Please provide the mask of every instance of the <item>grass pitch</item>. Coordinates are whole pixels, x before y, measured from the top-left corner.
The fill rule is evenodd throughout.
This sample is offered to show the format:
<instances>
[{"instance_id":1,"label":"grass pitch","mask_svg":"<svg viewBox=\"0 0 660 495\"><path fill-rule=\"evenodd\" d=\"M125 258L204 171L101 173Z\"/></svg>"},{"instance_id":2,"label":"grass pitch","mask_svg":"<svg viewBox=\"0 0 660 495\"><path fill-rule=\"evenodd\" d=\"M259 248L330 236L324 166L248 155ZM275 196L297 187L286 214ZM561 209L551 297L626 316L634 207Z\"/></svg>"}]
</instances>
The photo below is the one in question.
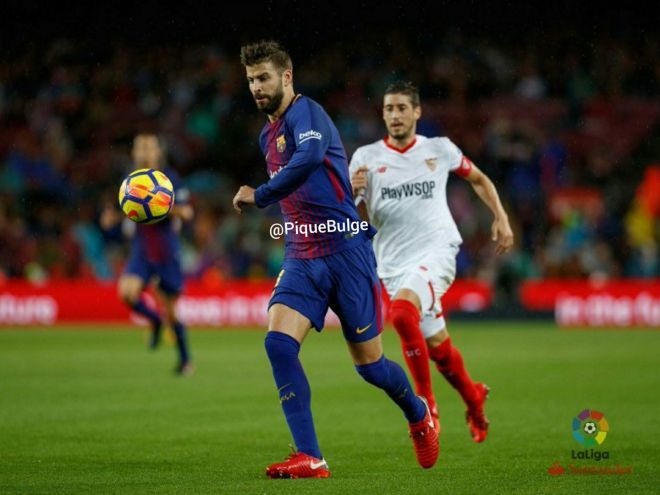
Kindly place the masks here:
<instances>
[{"instance_id":1,"label":"grass pitch","mask_svg":"<svg viewBox=\"0 0 660 495\"><path fill-rule=\"evenodd\" d=\"M503 493L658 493L660 489L660 426L659 369L660 331L561 331L546 323L475 322L455 322L450 327L455 345L461 349L472 377L490 384L492 391L486 409L491 422L491 433L483 445L474 444L468 434L461 399L435 370L433 376L442 422L440 461L428 472L417 466L402 414L382 392L364 384L354 370L340 332L333 330L310 334L301 354L312 388L312 406L322 450L333 474L328 480L266 480L264 466L285 457L291 440L280 407L263 346L263 331L192 331L190 339L197 370L193 377L175 377L171 371L175 362L174 349L165 343L156 353L147 350L144 330L133 328L105 329L92 328L0 329L0 494L156 494L203 493L272 494ZM597 451L609 451L609 459L573 460L572 452L585 450L572 438L571 419L586 407L603 411L611 427L607 438ZM547 469L556 462L563 466L633 466L631 475L549 475ZM389 328L384 334L386 356L403 363L396 335Z\"/></svg>"}]
</instances>

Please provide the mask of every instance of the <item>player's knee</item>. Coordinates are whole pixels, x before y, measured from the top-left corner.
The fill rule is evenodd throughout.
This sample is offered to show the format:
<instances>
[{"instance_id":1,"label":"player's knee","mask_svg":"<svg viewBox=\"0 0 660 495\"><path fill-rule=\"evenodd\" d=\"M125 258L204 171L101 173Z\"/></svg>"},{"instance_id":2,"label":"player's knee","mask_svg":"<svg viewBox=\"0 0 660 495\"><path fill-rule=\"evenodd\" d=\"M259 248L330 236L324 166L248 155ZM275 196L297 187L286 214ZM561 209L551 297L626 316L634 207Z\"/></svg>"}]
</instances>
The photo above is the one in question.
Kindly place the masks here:
<instances>
[{"instance_id":1,"label":"player's knee","mask_svg":"<svg viewBox=\"0 0 660 495\"><path fill-rule=\"evenodd\" d=\"M265 349L270 361L274 364L283 360L297 358L300 348L300 344L292 337L281 332L273 331L269 331L266 336L265 341Z\"/></svg>"},{"instance_id":2,"label":"player's knee","mask_svg":"<svg viewBox=\"0 0 660 495\"><path fill-rule=\"evenodd\" d=\"M398 299L392 302L390 313L393 324L398 334L404 341L416 336L415 334L419 325L420 316L419 311L412 302L406 300Z\"/></svg>"},{"instance_id":3,"label":"player's knee","mask_svg":"<svg viewBox=\"0 0 660 495\"><path fill-rule=\"evenodd\" d=\"M439 346L449 338L449 334L446 328L439 331L430 337L426 338L427 345L429 349Z\"/></svg>"},{"instance_id":4,"label":"player's knee","mask_svg":"<svg viewBox=\"0 0 660 495\"><path fill-rule=\"evenodd\" d=\"M120 297L123 302L130 306L134 306L139 300L140 293L139 292L127 289L122 289L124 290L120 290Z\"/></svg>"},{"instance_id":5,"label":"player's knee","mask_svg":"<svg viewBox=\"0 0 660 495\"><path fill-rule=\"evenodd\" d=\"M119 279L118 290L120 299L128 305L131 306L135 305L139 301L142 290L142 281L132 275L124 275Z\"/></svg>"}]
</instances>

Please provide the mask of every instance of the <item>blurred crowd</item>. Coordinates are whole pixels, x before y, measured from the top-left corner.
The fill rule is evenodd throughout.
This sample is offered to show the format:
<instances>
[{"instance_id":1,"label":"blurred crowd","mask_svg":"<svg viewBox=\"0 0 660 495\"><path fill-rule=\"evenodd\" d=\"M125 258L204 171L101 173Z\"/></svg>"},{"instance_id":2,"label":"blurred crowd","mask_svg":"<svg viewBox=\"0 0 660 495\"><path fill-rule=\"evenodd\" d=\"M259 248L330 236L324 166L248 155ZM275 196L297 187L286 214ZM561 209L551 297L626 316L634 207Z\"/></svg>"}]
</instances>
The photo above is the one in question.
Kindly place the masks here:
<instances>
[{"instance_id":1,"label":"blurred crowd","mask_svg":"<svg viewBox=\"0 0 660 495\"><path fill-rule=\"evenodd\" d=\"M462 180L452 178L448 185L449 203L465 241L458 260L458 276L486 279L513 293L519 280L541 277L658 277L658 212L640 211L639 195L648 167L660 161L658 130L660 110L660 56L657 36L639 40L595 39L576 40L571 32L546 33L532 44L508 44L451 31L442 36L421 35L415 39L392 36L385 42L373 33L350 45L337 45L303 57L293 50L295 89L321 102L336 121L349 156L357 147L384 137L379 111L384 87L393 80L410 79L420 87L424 112L417 131L427 136L447 135L496 182L515 229L518 245L512 254L496 259L489 236L490 213ZM183 227L184 267L187 277L215 281L243 277L275 277L283 255L283 244L268 237L268 225L280 216L277 207L235 215L230 201L239 184L260 185L267 177L256 139L265 121L250 98L238 54L220 45L133 47L118 44L91 51L81 44L63 39L41 47L33 46L0 61L0 276L38 280L79 277L113 281L122 267L129 246L121 233L102 231L98 216L105 205L115 203L119 184L130 169L130 142L137 131L156 131L167 139L169 165L177 170L191 194L196 219Z\"/></svg>"}]
</instances>

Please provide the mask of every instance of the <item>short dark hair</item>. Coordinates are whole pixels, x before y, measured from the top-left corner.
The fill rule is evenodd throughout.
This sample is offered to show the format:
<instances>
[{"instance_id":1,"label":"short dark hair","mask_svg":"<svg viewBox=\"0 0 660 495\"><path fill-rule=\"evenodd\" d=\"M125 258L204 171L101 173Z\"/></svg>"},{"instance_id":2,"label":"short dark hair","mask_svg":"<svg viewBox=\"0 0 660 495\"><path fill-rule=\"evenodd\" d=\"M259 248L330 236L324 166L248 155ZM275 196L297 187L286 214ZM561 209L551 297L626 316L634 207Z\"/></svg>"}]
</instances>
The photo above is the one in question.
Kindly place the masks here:
<instances>
[{"instance_id":1,"label":"short dark hair","mask_svg":"<svg viewBox=\"0 0 660 495\"><path fill-rule=\"evenodd\" d=\"M419 107L421 104L420 100L419 89L412 82L408 81L399 81L389 84L387 87L384 94L386 95L391 94L403 94L409 96L413 107Z\"/></svg>"},{"instance_id":2,"label":"short dark hair","mask_svg":"<svg viewBox=\"0 0 660 495\"><path fill-rule=\"evenodd\" d=\"M281 72L288 69L292 70L292 64L291 57L279 42L271 40L264 40L242 46L240 52L240 61L243 66L252 66L260 63L271 62L276 69Z\"/></svg>"}]
</instances>

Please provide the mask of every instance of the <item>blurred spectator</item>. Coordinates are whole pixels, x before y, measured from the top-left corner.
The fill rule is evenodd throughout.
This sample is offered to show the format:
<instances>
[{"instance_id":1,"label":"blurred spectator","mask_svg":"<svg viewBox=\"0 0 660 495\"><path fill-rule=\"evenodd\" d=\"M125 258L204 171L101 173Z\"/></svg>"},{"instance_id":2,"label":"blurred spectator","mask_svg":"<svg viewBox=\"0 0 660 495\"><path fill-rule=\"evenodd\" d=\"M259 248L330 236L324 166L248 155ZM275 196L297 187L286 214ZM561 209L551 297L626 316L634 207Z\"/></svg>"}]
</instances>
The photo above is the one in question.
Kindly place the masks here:
<instances>
[{"instance_id":1,"label":"blurred spectator","mask_svg":"<svg viewBox=\"0 0 660 495\"><path fill-rule=\"evenodd\" d=\"M401 37L386 45L369 32L349 47L326 47L295 67L297 90L319 100L333 113L349 155L359 146L384 135L380 112L383 85L394 79L411 78L420 86L425 104L419 132L429 135L447 134L496 181L517 232L517 249L503 261L480 255L489 246L489 214L453 179L449 184L449 202L465 242L457 261L459 276L477 276L502 284L511 298L517 281L530 277L575 277L658 276L657 210L651 214L633 194L642 177L642 164L633 158L642 144L657 159L660 148L648 139L657 127L660 110L660 68L657 35L647 37L640 47L618 39L592 39L588 52L565 43L562 32L549 33L532 49L490 39L473 39L453 30L437 40L419 39ZM168 138L170 164L181 174L192 193L198 215L184 233L183 263L186 274L213 285L234 277L276 277L283 255L283 242L269 238L268 225L280 217L277 207L238 216L230 208L232 195L239 184L257 185L266 180L264 162L254 137L266 121L254 111L237 57L218 45L158 46L145 50L117 44L91 56L82 44L60 39L41 49L34 47L0 62L0 277L26 277L36 280L64 277L90 277L107 280L118 276L125 254L121 232L100 232L97 219L104 204L116 201L117 188L129 167L129 138L143 128L158 130ZM599 216L578 206L569 208L556 218L550 210L553 197L578 185L597 192L604 206Z\"/></svg>"}]
</instances>

